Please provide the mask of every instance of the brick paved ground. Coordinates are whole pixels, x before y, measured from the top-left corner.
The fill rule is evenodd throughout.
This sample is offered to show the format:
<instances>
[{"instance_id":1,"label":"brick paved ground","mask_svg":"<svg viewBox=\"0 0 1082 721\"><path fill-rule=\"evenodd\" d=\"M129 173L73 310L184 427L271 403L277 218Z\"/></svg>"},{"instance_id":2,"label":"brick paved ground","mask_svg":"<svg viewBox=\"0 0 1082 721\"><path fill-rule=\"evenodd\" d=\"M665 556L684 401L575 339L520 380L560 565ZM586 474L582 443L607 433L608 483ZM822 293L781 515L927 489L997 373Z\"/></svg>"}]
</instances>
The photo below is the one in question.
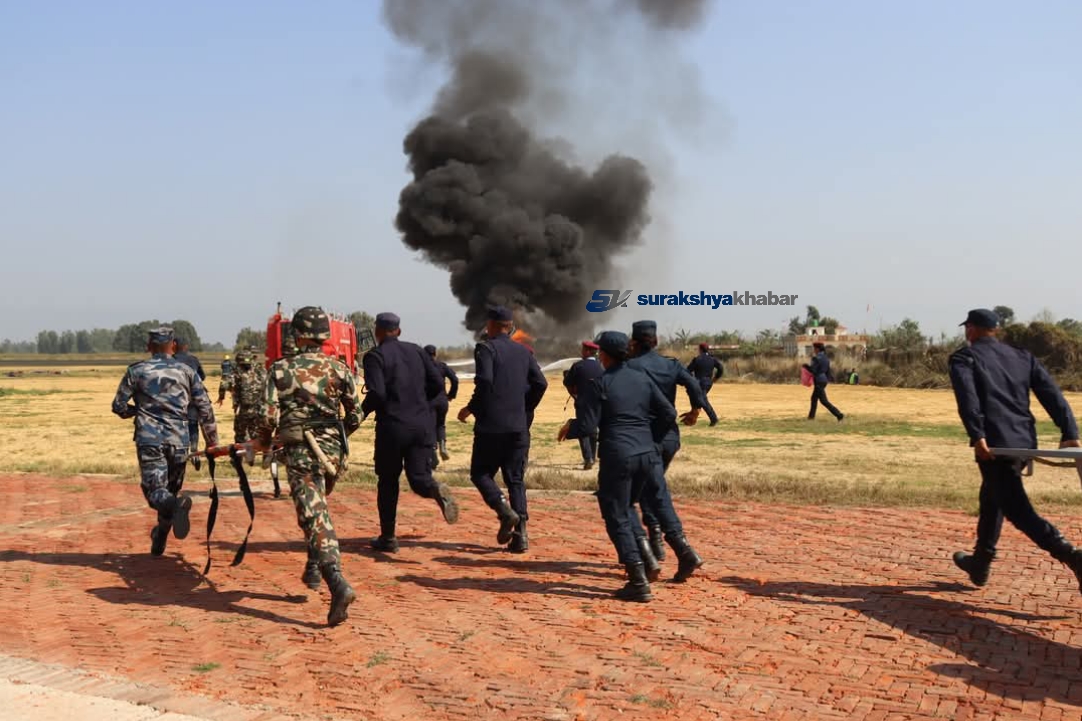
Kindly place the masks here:
<instances>
[{"instance_id":1,"label":"brick paved ground","mask_svg":"<svg viewBox=\"0 0 1082 721\"><path fill-rule=\"evenodd\" d=\"M206 496L196 496L192 535L155 560L147 552L151 516L134 484L99 478L57 479L19 474L0 478L0 617L4 624L0 653L114 677L100 680L104 696L117 677L181 694L263 708L268 718L276 714L357 719L577 719L642 718L903 719L1082 719L1082 599L1071 575L1008 528L990 586L978 591L959 584L949 554L970 544L973 518L949 512L811 509L677 500L694 544L709 561L703 573L685 585L657 584L651 605L623 604L608 597L623 581L589 494L532 496L532 553L522 558L494 550L494 518L471 489L461 489L462 521L445 526L432 503L403 492L400 514L401 553L393 557L370 553L364 541L375 532L374 493L342 487L332 497L332 514L344 538L345 570L361 596L346 626L325 629L327 592L311 593L299 582L304 556L289 499L257 498L256 524L248 556L238 568L228 564L248 522L241 498L230 494L219 512L209 585L201 583ZM1056 518L1064 531L1079 539L1079 519Z\"/></svg>"}]
</instances>

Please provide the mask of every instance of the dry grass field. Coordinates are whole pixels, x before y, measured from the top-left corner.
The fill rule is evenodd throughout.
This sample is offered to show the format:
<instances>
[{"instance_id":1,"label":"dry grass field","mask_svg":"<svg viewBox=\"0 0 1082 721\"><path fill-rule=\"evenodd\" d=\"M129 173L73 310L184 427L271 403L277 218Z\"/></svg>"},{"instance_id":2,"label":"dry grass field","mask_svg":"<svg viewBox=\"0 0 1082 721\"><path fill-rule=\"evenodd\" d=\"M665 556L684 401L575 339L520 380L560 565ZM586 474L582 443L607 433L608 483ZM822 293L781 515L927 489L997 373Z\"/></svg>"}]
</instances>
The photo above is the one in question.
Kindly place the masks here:
<instances>
[{"instance_id":1,"label":"dry grass field","mask_svg":"<svg viewBox=\"0 0 1082 721\"><path fill-rule=\"evenodd\" d=\"M800 386L724 382L713 389L710 397L722 421L712 429L705 420L683 431L683 447L670 471L670 482L677 493L816 504L861 505L913 505L975 510L978 475L959 423L951 391L913 390L833 385L829 397L848 417L840 424L824 411L814 423L805 420L809 391ZM27 365L22 376L0 376L0 471L25 471L58 475L98 473L137 477L131 424L110 414L110 402L123 371L123 366L59 366L47 368ZM536 416L527 482L531 488L592 490L597 471L583 472L576 442L555 443L556 429L572 411L557 375L550 377L550 391ZM467 380L452 405L447 428L452 459L440 465L436 475L454 485L466 485L472 425L459 423L454 416L473 389ZM1036 503L1082 506L1078 478L1072 469L1039 468L1028 484ZM373 426L371 417L351 439L353 451L347 483L372 484L371 459ZM1054 446L1059 435L1036 403L1042 445ZM232 438L232 413L228 403L217 411L224 441ZM189 487L197 487L207 474L189 469ZM207 386L216 399L219 378L209 377ZM678 398L678 410L687 410L686 399ZM266 475L257 465L252 476ZM1068 396L1077 408L1079 395ZM19 369L7 365L3 373Z\"/></svg>"}]
</instances>

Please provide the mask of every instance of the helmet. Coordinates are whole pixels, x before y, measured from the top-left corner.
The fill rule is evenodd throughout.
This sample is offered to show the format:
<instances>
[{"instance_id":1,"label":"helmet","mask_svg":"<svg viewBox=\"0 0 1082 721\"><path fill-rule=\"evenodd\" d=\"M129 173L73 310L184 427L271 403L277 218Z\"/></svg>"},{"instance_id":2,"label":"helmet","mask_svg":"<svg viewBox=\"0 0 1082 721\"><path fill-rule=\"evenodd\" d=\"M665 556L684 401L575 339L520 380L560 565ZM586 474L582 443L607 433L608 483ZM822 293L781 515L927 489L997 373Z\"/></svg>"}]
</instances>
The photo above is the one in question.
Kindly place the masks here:
<instances>
[{"instance_id":1,"label":"helmet","mask_svg":"<svg viewBox=\"0 0 1082 721\"><path fill-rule=\"evenodd\" d=\"M298 310L292 317L291 324L295 337L300 338L311 338L317 340L325 340L330 338L330 322L328 314L319 307L307 306Z\"/></svg>"},{"instance_id":2,"label":"helmet","mask_svg":"<svg viewBox=\"0 0 1082 721\"><path fill-rule=\"evenodd\" d=\"M236 354L236 363L239 365L250 365L253 361L251 354L243 351Z\"/></svg>"},{"instance_id":3,"label":"helmet","mask_svg":"<svg viewBox=\"0 0 1082 721\"><path fill-rule=\"evenodd\" d=\"M224 360L228 360L230 359L230 355L228 354L227 353L224 357Z\"/></svg>"}]
</instances>

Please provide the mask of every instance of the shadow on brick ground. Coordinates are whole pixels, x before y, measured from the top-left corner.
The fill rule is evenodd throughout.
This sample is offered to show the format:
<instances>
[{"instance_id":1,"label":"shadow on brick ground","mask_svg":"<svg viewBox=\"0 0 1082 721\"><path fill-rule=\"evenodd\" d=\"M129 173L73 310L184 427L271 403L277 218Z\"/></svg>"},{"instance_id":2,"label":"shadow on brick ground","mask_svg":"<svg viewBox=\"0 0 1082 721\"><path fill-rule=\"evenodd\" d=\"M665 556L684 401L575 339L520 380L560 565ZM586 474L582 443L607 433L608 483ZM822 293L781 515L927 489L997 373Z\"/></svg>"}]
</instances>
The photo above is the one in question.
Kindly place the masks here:
<instances>
[{"instance_id":1,"label":"shadow on brick ground","mask_svg":"<svg viewBox=\"0 0 1082 721\"><path fill-rule=\"evenodd\" d=\"M82 567L114 573L124 582L125 586L87 589L87 593L109 603L151 606L182 605L210 612L235 613L271 622L289 624L309 628L323 628L323 625L294 619L272 612L238 604L245 599L293 604L303 604L309 602L306 595L280 595L239 590L233 591L220 591L210 579L204 578L196 567L176 556L153 557L147 554L34 553L8 550L0 552L0 562L9 563L22 561L48 565Z\"/></svg>"},{"instance_id":2,"label":"shadow on brick ground","mask_svg":"<svg viewBox=\"0 0 1082 721\"><path fill-rule=\"evenodd\" d=\"M1000 615L1018 621L1066 620L1067 616L1041 616L1015 611L987 609L967 603L928 595L932 593L973 591L970 587L959 584L938 583L918 586L838 585L794 581L761 583L754 579L728 577L720 580L752 596L767 597L777 601L815 605L831 605L851 609L915 638L931 643L968 659L970 664L936 664L928 667L929 671L948 677L953 677L1001 698L1034 701L1048 700L1082 707L1082 650L986 618L980 614Z\"/></svg>"}]
</instances>

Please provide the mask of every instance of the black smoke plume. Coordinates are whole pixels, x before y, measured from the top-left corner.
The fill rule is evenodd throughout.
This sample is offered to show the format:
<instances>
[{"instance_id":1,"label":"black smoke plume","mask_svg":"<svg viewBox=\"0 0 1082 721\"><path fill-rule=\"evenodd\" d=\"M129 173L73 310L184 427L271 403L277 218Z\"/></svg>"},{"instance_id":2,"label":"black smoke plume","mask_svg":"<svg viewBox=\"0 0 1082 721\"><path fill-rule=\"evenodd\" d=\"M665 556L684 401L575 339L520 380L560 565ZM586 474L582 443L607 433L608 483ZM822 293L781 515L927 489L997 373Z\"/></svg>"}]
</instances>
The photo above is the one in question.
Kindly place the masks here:
<instances>
[{"instance_id":1,"label":"black smoke plume","mask_svg":"<svg viewBox=\"0 0 1082 721\"><path fill-rule=\"evenodd\" d=\"M421 49L431 60L449 64L452 73L437 95L431 114L413 128L403 143L414 180L402 190L396 224L404 243L430 262L449 271L451 291L466 308L465 326L474 332L483 326L487 305L511 305L532 327L559 328L569 335L579 335L591 324L585 306L595 288L608 288L614 260L642 242L653 184L644 163L631 157L611 154L590 171L568 160L570 143L539 139L534 132L547 113L559 112L568 102L566 90L576 69L576 43L589 42L591 49L620 42L619 31L630 15L656 33L692 28L703 19L704 0L384 0L384 20L399 39Z\"/></svg>"}]
</instances>

